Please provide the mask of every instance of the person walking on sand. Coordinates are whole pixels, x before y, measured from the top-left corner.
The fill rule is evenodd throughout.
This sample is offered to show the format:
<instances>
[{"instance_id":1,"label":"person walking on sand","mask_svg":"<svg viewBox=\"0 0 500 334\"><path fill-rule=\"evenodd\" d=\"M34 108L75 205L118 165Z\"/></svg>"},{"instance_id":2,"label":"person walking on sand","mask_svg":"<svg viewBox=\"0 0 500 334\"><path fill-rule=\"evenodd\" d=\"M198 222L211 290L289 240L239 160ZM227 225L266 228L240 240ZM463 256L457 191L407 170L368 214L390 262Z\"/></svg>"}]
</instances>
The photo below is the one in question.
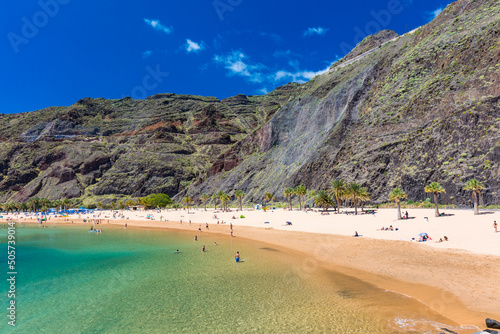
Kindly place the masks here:
<instances>
[{"instance_id":1,"label":"person walking on sand","mask_svg":"<svg viewBox=\"0 0 500 334\"><path fill-rule=\"evenodd\" d=\"M237 263L240 262L240 254L238 250L235 257L235 260Z\"/></svg>"},{"instance_id":2,"label":"person walking on sand","mask_svg":"<svg viewBox=\"0 0 500 334\"><path fill-rule=\"evenodd\" d=\"M497 233L497 226L498 226L496 221L495 220L493 226L495 230L495 233Z\"/></svg>"}]
</instances>

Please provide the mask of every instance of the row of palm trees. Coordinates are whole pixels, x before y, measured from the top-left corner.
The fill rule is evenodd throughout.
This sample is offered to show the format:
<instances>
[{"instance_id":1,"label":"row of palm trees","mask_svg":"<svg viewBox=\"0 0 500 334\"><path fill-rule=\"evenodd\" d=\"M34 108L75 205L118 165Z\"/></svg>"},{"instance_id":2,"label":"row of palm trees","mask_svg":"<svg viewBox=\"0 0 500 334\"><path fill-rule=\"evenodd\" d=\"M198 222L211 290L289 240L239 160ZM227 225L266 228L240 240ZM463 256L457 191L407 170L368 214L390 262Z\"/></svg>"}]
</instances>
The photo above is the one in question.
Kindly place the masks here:
<instances>
[{"instance_id":1,"label":"row of palm trees","mask_svg":"<svg viewBox=\"0 0 500 334\"><path fill-rule=\"evenodd\" d=\"M299 204L299 208L301 211L305 195L314 201L314 204L326 211L330 207L335 207L339 208L348 202L354 207L356 216L358 213L358 207L363 205L371 200L371 196L366 187L362 187L358 182L348 183L341 179L336 179L330 182L330 186L327 190L311 191L308 192L306 187L302 185L292 188L285 188L283 195L287 200L291 211L292 207L292 196L298 196ZM215 211L219 202L223 211L228 211L227 206L232 197L230 194L220 191L210 196L205 193L201 195L200 199L204 206L205 212L208 200L212 200ZM463 189L471 191L474 202L474 213L479 215L478 202L479 197L485 187L482 183L475 179L471 179L465 184ZM440 216L438 205L438 194L447 192L438 182L432 182L423 189L427 193L431 193L434 195L435 213L436 217ZM397 218L401 220L401 201L407 198L407 195L401 188L397 187L392 190L389 195L389 200L394 201L397 205ZM246 195L240 190L235 190L234 195L239 201L239 207L242 211L242 198ZM269 203L276 198L271 192L267 192L264 196L264 200ZM188 208L194 201L190 196L186 196L182 201Z\"/></svg>"},{"instance_id":2,"label":"row of palm trees","mask_svg":"<svg viewBox=\"0 0 500 334\"><path fill-rule=\"evenodd\" d=\"M67 208L74 203L69 199L56 200L52 201L48 199L44 198L32 198L25 202L15 203L11 202L7 203L0 203L0 211L4 211L8 214L10 212L29 212L46 211L50 208L57 208L59 211L67 209Z\"/></svg>"},{"instance_id":3,"label":"row of palm trees","mask_svg":"<svg viewBox=\"0 0 500 334\"><path fill-rule=\"evenodd\" d=\"M371 200L371 196L366 187L362 187L358 182L347 183L341 179L336 179L332 181L331 180L329 189L326 191L321 190L317 192L314 198L314 203L326 210L331 206L336 206L338 209L349 200L355 209L355 215L358 215L358 206L363 204Z\"/></svg>"},{"instance_id":4,"label":"row of palm trees","mask_svg":"<svg viewBox=\"0 0 500 334\"><path fill-rule=\"evenodd\" d=\"M472 180L467 181L463 188L465 190L472 191L472 195L474 203L474 214L477 215L479 214L478 200L481 193L485 188L485 187L482 183L475 179L470 179ZM438 205L438 193L446 193L445 189L437 182L432 182L423 189L427 193L432 193L434 196L435 212L435 216L438 217L440 216ZM401 210L400 206L401 200L407 199L407 194L400 188L395 188L389 195L389 200L394 201L397 205L397 215L398 219L401 219Z\"/></svg>"},{"instance_id":5,"label":"row of palm trees","mask_svg":"<svg viewBox=\"0 0 500 334\"><path fill-rule=\"evenodd\" d=\"M207 211L206 207L207 203L210 199L213 201L214 206L214 210L218 210L216 209L219 202L223 211L228 211L228 203L232 197L231 195L222 191L220 191L210 196L205 193L200 196L200 199L204 206L204 210ZM240 190L236 190L234 195L239 201L239 207L242 211L242 198L246 195ZM191 196L185 196L182 201L186 206L189 210L189 206L195 201Z\"/></svg>"},{"instance_id":6,"label":"row of palm trees","mask_svg":"<svg viewBox=\"0 0 500 334\"><path fill-rule=\"evenodd\" d=\"M228 202L230 202L232 197L231 195L222 191L219 191L211 196L205 193L200 196L200 199L204 206L204 210L206 211L207 203L211 199L214 205L214 210L217 210L217 205L220 204L222 211L228 211ZM285 197L289 198L290 210L292 207L292 203L291 199L293 195L297 195L299 198L299 206L302 210L302 201L304 197L307 193L307 189L302 185L300 185L295 188L287 188L285 191ZM242 199L246 194L240 190L236 190L234 193L234 197L238 199L240 212L242 209ZM188 209L194 201L191 196L185 196L182 201ZM269 203L274 200L275 200L275 196L271 192L267 192L264 196L264 200Z\"/></svg>"},{"instance_id":7,"label":"row of palm trees","mask_svg":"<svg viewBox=\"0 0 500 334\"><path fill-rule=\"evenodd\" d=\"M308 201L313 198L314 204L326 211L330 207L335 207L340 208L342 204L346 204L349 200L354 207L356 216L358 213L358 206L370 201L371 197L367 189L358 183L347 183L340 179L336 179L330 182L330 186L328 190L320 190L316 192L313 190L308 192L306 187L302 185L292 188L286 188L283 193L284 197L288 199L289 208L292 209L292 196L298 196L299 204L299 208L301 211L305 195L309 197ZM60 210L64 210L74 203L69 199L56 200L52 201L45 198L31 198L29 201L21 203L0 203L0 211L13 212L29 211L33 212L42 211L46 211L50 208L57 208ZM211 198L213 202L216 211L219 203L222 210L228 211L228 203L232 198L231 194L220 191L210 196L204 192L199 199L203 202L205 211L207 203ZM474 213L479 215L478 202L479 197L485 187L482 183L475 179L471 179L465 184L463 189L471 191L474 202ZM435 212L436 217L440 216L438 205L438 194L447 192L438 182L433 182L424 188L426 193L432 193L434 196ZM401 201L407 198L407 194L399 187L393 189L389 195L389 200L394 201L397 205L397 217L401 220L401 210L400 205ZM236 190L233 195L239 200L239 209L242 210L242 200L245 195L241 190ZM183 198L183 202L189 210L194 201L192 197L187 196ZM275 200L275 196L270 192L266 192L264 200L269 203ZM135 205L134 201L130 200L126 202L120 202L120 208L128 206ZM104 206L99 202L98 207ZM140 198L136 203L140 203Z\"/></svg>"}]
</instances>

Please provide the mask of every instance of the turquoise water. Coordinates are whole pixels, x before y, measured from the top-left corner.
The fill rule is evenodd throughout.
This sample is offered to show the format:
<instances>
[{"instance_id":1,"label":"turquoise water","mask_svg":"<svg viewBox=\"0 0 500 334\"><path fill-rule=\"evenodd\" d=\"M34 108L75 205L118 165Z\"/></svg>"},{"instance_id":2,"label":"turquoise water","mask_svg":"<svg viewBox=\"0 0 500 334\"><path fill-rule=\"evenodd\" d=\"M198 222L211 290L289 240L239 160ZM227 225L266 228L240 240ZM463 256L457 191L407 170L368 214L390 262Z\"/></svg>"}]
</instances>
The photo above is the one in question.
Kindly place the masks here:
<instances>
[{"instance_id":1,"label":"turquoise water","mask_svg":"<svg viewBox=\"0 0 500 334\"><path fill-rule=\"evenodd\" d=\"M377 304L355 296L366 295L366 286L356 283L347 288L342 282L336 284L334 274L317 272L311 274L302 268L296 257L263 244L201 233L195 242L192 234L161 230L136 229L105 226L103 234L89 233L86 226L47 228L33 227L17 228L17 327L11 328L5 319L0 325L0 333L291 333L397 333L387 328L388 320L381 316ZM6 249L6 230L0 230L2 250ZM236 264L233 257L239 250L245 262ZM7 272L6 255L0 260L0 266ZM403 297L391 296L394 304L408 299ZM7 288L5 281L2 286L2 299ZM207 249L204 254L201 250L204 243ZM386 295L374 289L373 294ZM6 309L8 300L1 304ZM177 248L181 254L174 254Z\"/></svg>"}]
</instances>

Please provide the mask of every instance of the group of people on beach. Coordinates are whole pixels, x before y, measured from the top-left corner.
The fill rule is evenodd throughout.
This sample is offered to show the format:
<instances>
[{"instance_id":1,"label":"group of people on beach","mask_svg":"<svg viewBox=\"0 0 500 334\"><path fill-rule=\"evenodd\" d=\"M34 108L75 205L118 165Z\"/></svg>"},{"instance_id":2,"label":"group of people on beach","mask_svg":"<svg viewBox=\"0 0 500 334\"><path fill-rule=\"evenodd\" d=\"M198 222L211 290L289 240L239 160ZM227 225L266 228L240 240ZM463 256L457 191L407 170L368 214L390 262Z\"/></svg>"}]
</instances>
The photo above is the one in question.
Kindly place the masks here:
<instances>
[{"instance_id":1,"label":"group of people on beach","mask_svg":"<svg viewBox=\"0 0 500 334\"><path fill-rule=\"evenodd\" d=\"M380 231L398 231L399 229L400 228L395 228L391 225L388 227L381 227Z\"/></svg>"},{"instance_id":2,"label":"group of people on beach","mask_svg":"<svg viewBox=\"0 0 500 334\"><path fill-rule=\"evenodd\" d=\"M440 243L445 241L449 241L449 240L447 236L443 236L445 237L438 239L440 240L436 242Z\"/></svg>"}]
</instances>

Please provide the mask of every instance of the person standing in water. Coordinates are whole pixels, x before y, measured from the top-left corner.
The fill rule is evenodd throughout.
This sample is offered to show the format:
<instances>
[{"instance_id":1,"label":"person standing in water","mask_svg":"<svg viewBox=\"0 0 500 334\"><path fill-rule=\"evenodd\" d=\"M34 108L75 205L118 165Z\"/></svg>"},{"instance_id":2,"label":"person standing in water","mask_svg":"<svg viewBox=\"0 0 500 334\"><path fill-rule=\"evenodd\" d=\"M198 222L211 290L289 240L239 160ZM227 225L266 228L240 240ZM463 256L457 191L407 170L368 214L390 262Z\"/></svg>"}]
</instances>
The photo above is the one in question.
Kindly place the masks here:
<instances>
[{"instance_id":1,"label":"person standing in water","mask_svg":"<svg viewBox=\"0 0 500 334\"><path fill-rule=\"evenodd\" d=\"M238 250L235 257L235 260L237 263L240 262L240 254Z\"/></svg>"},{"instance_id":2,"label":"person standing in water","mask_svg":"<svg viewBox=\"0 0 500 334\"><path fill-rule=\"evenodd\" d=\"M202 252L205 252L205 245L203 245Z\"/></svg>"}]
</instances>

